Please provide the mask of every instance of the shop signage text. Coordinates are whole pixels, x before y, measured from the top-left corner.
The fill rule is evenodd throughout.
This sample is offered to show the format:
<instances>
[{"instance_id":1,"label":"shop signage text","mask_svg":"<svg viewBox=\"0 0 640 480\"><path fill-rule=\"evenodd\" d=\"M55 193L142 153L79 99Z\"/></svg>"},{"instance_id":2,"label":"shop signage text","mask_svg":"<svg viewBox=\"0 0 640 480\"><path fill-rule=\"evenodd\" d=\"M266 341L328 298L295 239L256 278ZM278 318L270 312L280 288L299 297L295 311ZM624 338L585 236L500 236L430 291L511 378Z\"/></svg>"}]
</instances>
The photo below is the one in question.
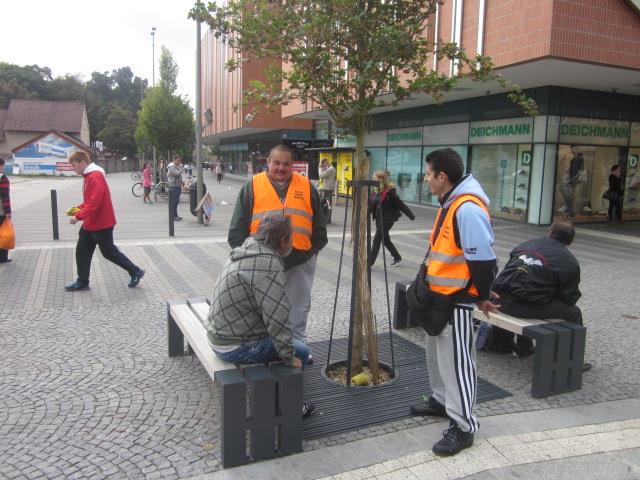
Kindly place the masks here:
<instances>
[{"instance_id":1,"label":"shop signage text","mask_svg":"<svg viewBox=\"0 0 640 480\"><path fill-rule=\"evenodd\" d=\"M622 139L626 139L629 137L630 131L628 127L615 127L609 126L569 124L563 124L560 128L560 134L564 136L600 137L603 138Z\"/></svg>"},{"instance_id":2,"label":"shop signage text","mask_svg":"<svg viewBox=\"0 0 640 480\"><path fill-rule=\"evenodd\" d=\"M419 131L412 131L393 133L389 133L387 136L387 141L390 142L411 141L422 140L422 131L418 130Z\"/></svg>"},{"instance_id":3,"label":"shop signage text","mask_svg":"<svg viewBox=\"0 0 640 480\"><path fill-rule=\"evenodd\" d=\"M521 124L516 124L498 125L482 127L472 127L470 130L470 137L506 136L521 135L531 135L531 123L523 123Z\"/></svg>"}]
</instances>

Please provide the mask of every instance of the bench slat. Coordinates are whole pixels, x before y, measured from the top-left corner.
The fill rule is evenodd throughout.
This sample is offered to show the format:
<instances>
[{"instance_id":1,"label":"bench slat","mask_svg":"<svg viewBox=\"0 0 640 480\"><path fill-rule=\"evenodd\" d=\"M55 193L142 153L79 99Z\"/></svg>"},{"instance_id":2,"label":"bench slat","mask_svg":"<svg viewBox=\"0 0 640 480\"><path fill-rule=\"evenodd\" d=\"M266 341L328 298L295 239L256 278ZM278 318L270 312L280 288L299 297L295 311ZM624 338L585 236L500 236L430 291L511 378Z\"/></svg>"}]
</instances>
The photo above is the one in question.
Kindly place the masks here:
<instances>
[{"instance_id":1,"label":"bench slat","mask_svg":"<svg viewBox=\"0 0 640 480\"><path fill-rule=\"evenodd\" d=\"M501 313L491 313L489 319L476 307L474 310L474 318L481 320L519 335L522 335L523 329L526 327L549 324L549 323L564 322L560 319L540 320L542 319L523 319L511 316Z\"/></svg>"},{"instance_id":2,"label":"bench slat","mask_svg":"<svg viewBox=\"0 0 640 480\"><path fill-rule=\"evenodd\" d=\"M189 344L196 354L212 379L216 371L235 368L234 364L222 361L215 354L211 348L207 339L207 333L205 328L194 312L185 304L179 305L171 305L170 310L174 321L178 324Z\"/></svg>"},{"instance_id":3,"label":"bench slat","mask_svg":"<svg viewBox=\"0 0 640 480\"><path fill-rule=\"evenodd\" d=\"M200 321L204 324L208 317L210 307L209 304L203 301L204 302L189 302L192 310L193 310L197 317L199 317Z\"/></svg>"}]
</instances>

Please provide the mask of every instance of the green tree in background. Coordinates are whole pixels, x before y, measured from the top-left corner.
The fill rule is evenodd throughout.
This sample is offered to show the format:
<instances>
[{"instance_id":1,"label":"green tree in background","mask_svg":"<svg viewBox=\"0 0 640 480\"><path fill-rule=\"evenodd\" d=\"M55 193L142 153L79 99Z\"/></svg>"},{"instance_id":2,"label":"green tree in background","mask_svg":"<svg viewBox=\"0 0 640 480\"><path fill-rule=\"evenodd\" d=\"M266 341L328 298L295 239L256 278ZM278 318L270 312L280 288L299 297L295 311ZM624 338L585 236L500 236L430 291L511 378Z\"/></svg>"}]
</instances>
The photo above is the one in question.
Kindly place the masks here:
<instances>
[{"instance_id":1,"label":"green tree in background","mask_svg":"<svg viewBox=\"0 0 640 480\"><path fill-rule=\"evenodd\" d=\"M160 86L173 94L177 89L177 77L179 70L177 63L174 60L170 51L167 47L163 46L161 48L161 53L159 70L160 74Z\"/></svg>"},{"instance_id":2,"label":"green tree in background","mask_svg":"<svg viewBox=\"0 0 640 480\"><path fill-rule=\"evenodd\" d=\"M99 132L97 136L109 149L125 155L133 156L137 150L134 134L137 126L137 116L131 109L116 103L112 103L106 121L105 127Z\"/></svg>"},{"instance_id":3,"label":"green tree in background","mask_svg":"<svg viewBox=\"0 0 640 480\"><path fill-rule=\"evenodd\" d=\"M430 96L437 102L460 82L480 81L500 85L508 90L512 99L530 113L535 112L535 106L522 92L495 72L490 58L483 56L468 57L458 45L442 41L432 42L425 33L429 22L443 0L230 0L224 5L211 1L207 6L198 1L190 16L208 23L215 35L223 40L236 54L227 64L228 70L233 70L254 59L271 60L264 70L267 81L252 80L239 107L245 109L246 118L252 119L258 101L270 108L294 101L318 106L325 109L340 132L355 136L356 146L354 176L356 180L369 180L369 160L364 154L364 139L371 126L372 112L377 108L394 106L411 97ZM366 235L361 235L358 244L356 279L352 375L361 372L363 365L363 340L366 333L369 364L377 384L377 340L366 261ZM360 210L355 212L354 225L358 222L360 232L367 232L367 192L362 188L359 196ZM452 75L432 70L433 56L450 61Z\"/></svg>"},{"instance_id":4,"label":"green tree in background","mask_svg":"<svg viewBox=\"0 0 640 480\"><path fill-rule=\"evenodd\" d=\"M175 153L187 153L191 156L195 139L195 128L193 112L187 101L179 96L173 95L166 89L162 87L155 87L148 90L142 103L138 116L138 124L135 135L140 149L144 148L144 140L147 140L161 152L168 152L170 156Z\"/></svg>"},{"instance_id":5,"label":"green tree in background","mask_svg":"<svg viewBox=\"0 0 640 480\"><path fill-rule=\"evenodd\" d=\"M52 78L51 69L34 65L20 66L11 64L4 62L0 62L0 109L7 108L11 99L49 99L50 85Z\"/></svg>"}]
</instances>

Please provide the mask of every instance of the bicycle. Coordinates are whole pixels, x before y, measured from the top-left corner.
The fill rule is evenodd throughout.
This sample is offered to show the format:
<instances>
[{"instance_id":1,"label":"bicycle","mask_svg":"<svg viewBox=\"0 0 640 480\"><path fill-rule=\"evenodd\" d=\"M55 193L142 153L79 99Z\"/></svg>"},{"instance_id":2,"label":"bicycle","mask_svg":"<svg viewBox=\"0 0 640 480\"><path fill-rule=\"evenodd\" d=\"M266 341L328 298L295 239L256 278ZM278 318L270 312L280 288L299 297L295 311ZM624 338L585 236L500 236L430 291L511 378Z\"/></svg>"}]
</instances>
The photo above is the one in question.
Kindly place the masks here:
<instances>
[{"instance_id":1,"label":"bicycle","mask_svg":"<svg viewBox=\"0 0 640 480\"><path fill-rule=\"evenodd\" d=\"M131 178L134 182L138 182L142 180L143 174L142 176L142 172L138 171L132 171L131 174Z\"/></svg>"},{"instance_id":2,"label":"bicycle","mask_svg":"<svg viewBox=\"0 0 640 480\"><path fill-rule=\"evenodd\" d=\"M154 196L154 201L158 201L159 198L164 200L168 198L168 186L167 182L159 182L152 186L152 192ZM136 197L141 197L144 192L144 187L142 182L137 182L132 187L132 194Z\"/></svg>"},{"instance_id":3,"label":"bicycle","mask_svg":"<svg viewBox=\"0 0 640 480\"><path fill-rule=\"evenodd\" d=\"M185 195L190 198L190 192L193 181L191 176L190 175L187 179L182 182L181 189L181 195Z\"/></svg>"},{"instance_id":4,"label":"bicycle","mask_svg":"<svg viewBox=\"0 0 640 480\"><path fill-rule=\"evenodd\" d=\"M132 194L136 197L140 197L143 195L144 191L143 183L141 182L136 182L132 187Z\"/></svg>"}]
</instances>

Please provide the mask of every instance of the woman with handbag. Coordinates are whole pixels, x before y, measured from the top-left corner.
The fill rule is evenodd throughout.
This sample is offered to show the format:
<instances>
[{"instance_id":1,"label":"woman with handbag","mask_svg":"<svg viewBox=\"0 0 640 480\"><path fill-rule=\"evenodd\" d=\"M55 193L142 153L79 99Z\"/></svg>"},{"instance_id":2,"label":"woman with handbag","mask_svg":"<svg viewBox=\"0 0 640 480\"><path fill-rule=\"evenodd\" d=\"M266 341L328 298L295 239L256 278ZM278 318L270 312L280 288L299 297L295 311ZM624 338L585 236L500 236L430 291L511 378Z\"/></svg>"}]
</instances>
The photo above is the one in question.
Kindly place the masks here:
<instances>
[{"instance_id":1,"label":"woman with handbag","mask_svg":"<svg viewBox=\"0 0 640 480\"><path fill-rule=\"evenodd\" d=\"M5 163L4 159L0 159L0 227L4 224L5 220L11 220L10 185L8 177L4 175ZM0 247L0 263L12 262L8 257L8 250Z\"/></svg>"},{"instance_id":2,"label":"woman with handbag","mask_svg":"<svg viewBox=\"0 0 640 480\"><path fill-rule=\"evenodd\" d=\"M611 167L609 179L608 178L609 183L608 198L609 202L608 215L608 221L610 222L614 221L618 223L622 223L622 200L623 194L621 178L621 166L617 164ZM615 213L615 220L614 217L614 211Z\"/></svg>"},{"instance_id":3,"label":"woman with handbag","mask_svg":"<svg viewBox=\"0 0 640 480\"><path fill-rule=\"evenodd\" d=\"M399 197L396 192L393 182L390 181L388 172L383 171L376 171L373 178L381 183L378 191L373 193L369 201L369 211L375 221L376 227L376 232L372 242L371 256L369 262L372 267L375 262L382 242L384 239L384 245L391 254L393 259L389 266L397 266L401 260L401 256L389 237L389 231L395 222L400 218L402 213L406 214L412 221L416 218L413 213Z\"/></svg>"}]
</instances>

